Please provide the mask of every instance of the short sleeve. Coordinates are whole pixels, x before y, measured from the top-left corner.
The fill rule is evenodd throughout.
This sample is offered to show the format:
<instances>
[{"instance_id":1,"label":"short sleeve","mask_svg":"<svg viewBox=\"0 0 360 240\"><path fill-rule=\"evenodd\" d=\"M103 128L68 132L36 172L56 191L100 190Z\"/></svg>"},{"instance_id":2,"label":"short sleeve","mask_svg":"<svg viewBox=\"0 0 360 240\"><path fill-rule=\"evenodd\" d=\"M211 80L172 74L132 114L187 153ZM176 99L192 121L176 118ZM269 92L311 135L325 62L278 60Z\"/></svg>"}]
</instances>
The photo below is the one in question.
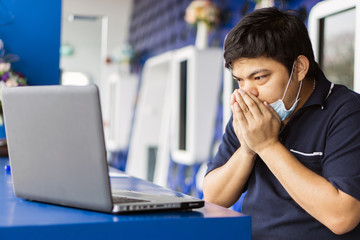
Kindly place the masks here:
<instances>
[{"instance_id":1,"label":"short sleeve","mask_svg":"<svg viewBox=\"0 0 360 240\"><path fill-rule=\"evenodd\" d=\"M360 111L359 104L357 101L357 106L355 109L354 104L349 103L338 111L334 117L329 127L324 155L322 171L322 175L332 183L335 187L359 200L360 200L360 129L359 125L360 121Z\"/></svg>"},{"instance_id":2,"label":"short sleeve","mask_svg":"<svg viewBox=\"0 0 360 240\"><path fill-rule=\"evenodd\" d=\"M232 125L233 118L231 117L225 129L225 133L223 135L222 140L220 144L217 152L214 158L209 160L207 164L207 170L206 174L207 174L211 171L225 164L240 146L239 140L237 138Z\"/></svg>"}]
</instances>

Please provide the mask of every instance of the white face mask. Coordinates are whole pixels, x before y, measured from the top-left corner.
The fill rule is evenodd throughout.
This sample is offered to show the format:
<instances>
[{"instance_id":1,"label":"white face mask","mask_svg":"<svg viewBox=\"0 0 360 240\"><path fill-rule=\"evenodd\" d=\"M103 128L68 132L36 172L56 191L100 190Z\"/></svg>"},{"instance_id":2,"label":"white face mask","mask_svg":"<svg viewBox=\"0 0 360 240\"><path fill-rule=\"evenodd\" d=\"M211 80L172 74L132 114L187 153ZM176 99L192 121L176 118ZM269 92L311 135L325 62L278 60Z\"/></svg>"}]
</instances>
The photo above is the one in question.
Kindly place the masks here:
<instances>
[{"instance_id":1,"label":"white face mask","mask_svg":"<svg viewBox=\"0 0 360 240\"><path fill-rule=\"evenodd\" d=\"M298 98L299 96L302 85L302 81L300 82L300 86L297 95L296 100L290 109L287 110L283 101L284 98L288 89L290 82L292 78L295 62L294 61L292 68L289 80L284 93L282 99L278 99L278 100L270 104L270 105L277 113L281 121L282 121L287 118L292 114L296 107L300 99Z\"/></svg>"}]
</instances>

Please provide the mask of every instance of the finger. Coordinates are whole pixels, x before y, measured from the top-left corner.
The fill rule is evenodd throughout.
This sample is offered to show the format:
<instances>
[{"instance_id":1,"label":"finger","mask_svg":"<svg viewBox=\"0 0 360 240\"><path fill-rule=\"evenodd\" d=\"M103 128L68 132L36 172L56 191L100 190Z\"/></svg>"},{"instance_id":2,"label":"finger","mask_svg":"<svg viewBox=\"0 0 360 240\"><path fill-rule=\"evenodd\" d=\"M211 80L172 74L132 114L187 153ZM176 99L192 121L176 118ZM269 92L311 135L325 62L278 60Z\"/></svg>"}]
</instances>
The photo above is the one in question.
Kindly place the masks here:
<instances>
[{"instance_id":1,"label":"finger","mask_svg":"<svg viewBox=\"0 0 360 240\"><path fill-rule=\"evenodd\" d=\"M234 95L236 90L234 90L234 91L231 95L230 100L229 104L230 102L230 105L234 105L232 104L236 101L235 96L236 95Z\"/></svg>"},{"instance_id":2,"label":"finger","mask_svg":"<svg viewBox=\"0 0 360 240\"><path fill-rule=\"evenodd\" d=\"M231 106L231 107L233 114L233 119L237 121L238 119L239 112L241 112L241 110L237 102L234 102Z\"/></svg>"},{"instance_id":3,"label":"finger","mask_svg":"<svg viewBox=\"0 0 360 240\"><path fill-rule=\"evenodd\" d=\"M269 110L267 106L265 106L265 102L263 102L257 97L250 92L246 92L249 97L255 102L256 102L258 108L262 115L265 115L269 113ZM268 105L271 107L269 104ZM271 109L273 110L272 107Z\"/></svg>"},{"instance_id":4,"label":"finger","mask_svg":"<svg viewBox=\"0 0 360 240\"><path fill-rule=\"evenodd\" d=\"M239 89L239 94L240 92L241 97L251 113L254 117L260 117L262 114L261 109L260 111L259 105L260 105L264 104L256 97L250 93L243 91L245 90Z\"/></svg>"},{"instance_id":5,"label":"finger","mask_svg":"<svg viewBox=\"0 0 360 240\"><path fill-rule=\"evenodd\" d=\"M236 102L238 103L240 108L243 113L250 113L249 109L243 98L240 94L239 91L237 91L234 93L235 99L236 97Z\"/></svg>"},{"instance_id":6,"label":"finger","mask_svg":"<svg viewBox=\"0 0 360 240\"><path fill-rule=\"evenodd\" d=\"M234 108L234 104L236 101L234 93L231 95L230 101L229 104L230 102L230 107L233 114L234 119L235 119L234 112L235 111Z\"/></svg>"},{"instance_id":7,"label":"finger","mask_svg":"<svg viewBox=\"0 0 360 240\"><path fill-rule=\"evenodd\" d=\"M243 126L247 124L247 119L245 115L238 102L235 102L233 105L233 110L234 108L233 114L236 116L234 117L242 126L243 124Z\"/></svg>"},{"instance_id":8,"label":"finger","mask_svg":"<svg viewBox=\"0 0 360 240\"><path fill-rule=\"evenodd\" d=\"M281 122L281 121L278 115L275 110L271 107L269 103L265 101L264 104L264 105L276 119L278 119L279 122Z\"/></svg>"},{"instance_id":9,"label":"finger","mask_svg":"<svg viewBox=\"0 0 360 240\"><path fill-rule=\"evenodd\" d=\"M233 119L236 120L235 112L234 108L234 104L231 104L230 107L233 115Z\"/></svg>"}]
</instances>

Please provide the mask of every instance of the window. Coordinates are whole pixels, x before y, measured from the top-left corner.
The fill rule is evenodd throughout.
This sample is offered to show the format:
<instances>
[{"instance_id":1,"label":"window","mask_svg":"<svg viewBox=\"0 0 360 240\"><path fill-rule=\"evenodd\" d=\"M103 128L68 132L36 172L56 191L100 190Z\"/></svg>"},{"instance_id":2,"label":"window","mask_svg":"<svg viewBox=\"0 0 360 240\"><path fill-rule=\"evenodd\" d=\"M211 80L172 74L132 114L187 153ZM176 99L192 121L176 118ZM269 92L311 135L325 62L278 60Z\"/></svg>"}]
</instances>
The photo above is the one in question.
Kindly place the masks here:
<instances>
[{"instance_id":1,"label":"window","mask_svg":"<svg viewBox=\"0 0 360 240\"><path fill-rule=\"evenodd\" d=\"M356 46L359 41L359 36L360 32L355 27L357 22L359 22L359 10L360 12L359 2L355 0L333 0L318 3L310 12L309 21L309 31L314 50L315 57L320 66L329 80L335 83L346 85L347 87L360 93L360 83L353 80L359 78L355 75L359 75L356 65L358 65L359 51Z\"/></svg>"}]
</instances>

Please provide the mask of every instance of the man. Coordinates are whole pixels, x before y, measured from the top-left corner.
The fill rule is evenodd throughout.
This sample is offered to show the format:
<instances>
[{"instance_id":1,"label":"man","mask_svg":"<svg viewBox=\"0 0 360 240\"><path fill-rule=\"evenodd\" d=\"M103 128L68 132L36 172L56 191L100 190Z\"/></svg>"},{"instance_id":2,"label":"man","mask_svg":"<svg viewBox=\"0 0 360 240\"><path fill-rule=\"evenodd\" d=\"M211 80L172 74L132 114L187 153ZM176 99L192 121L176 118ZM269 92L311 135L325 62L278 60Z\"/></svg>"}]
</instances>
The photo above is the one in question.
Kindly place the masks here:
<instances>
[{"instance_id":1,"label":"man","mask_svg":"<svg viewBox=\"0 0 360 240\"><path fill-rule=\"evenodd\" d=\"M282 12L274 8L263 8L255 11L242 19L230 32L225 40L224 55L226 67L232 71L233 78L238 82L239 87L232 95L230 103L233 114L226 128L221 145L214 159L208 162L208 169L203 186L205 200L227 207L233 205L243 192L247 191L242 207L242 212L251 216L253 239L360 239L360 129L358 125L360 121L360 96L343 86L334 84L327 80L315 61L310 40L305 25L295 16L288 12Z\"/></svg>"}]
</instances>

